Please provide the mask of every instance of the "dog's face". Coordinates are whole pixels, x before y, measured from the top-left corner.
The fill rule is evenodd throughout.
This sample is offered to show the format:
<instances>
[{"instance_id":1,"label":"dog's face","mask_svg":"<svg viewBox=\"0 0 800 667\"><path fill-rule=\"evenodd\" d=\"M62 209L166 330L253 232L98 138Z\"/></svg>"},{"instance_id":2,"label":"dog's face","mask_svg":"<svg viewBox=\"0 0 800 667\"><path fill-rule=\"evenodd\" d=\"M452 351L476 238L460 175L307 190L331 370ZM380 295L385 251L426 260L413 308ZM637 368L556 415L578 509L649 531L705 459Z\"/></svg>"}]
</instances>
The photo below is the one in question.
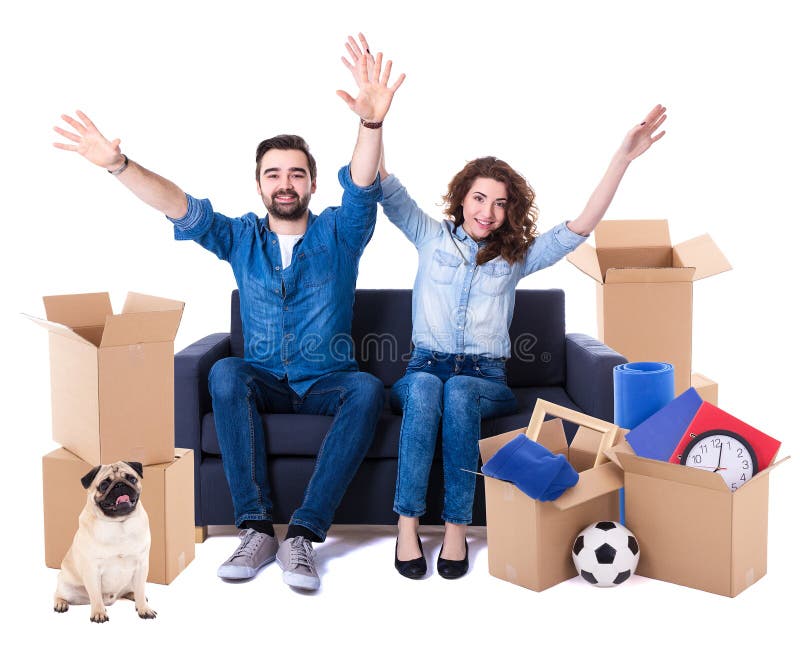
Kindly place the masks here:
<instances>
[{"instance_id":1,"label":"dog's face","mask_svg":"<svg viewBox=\"0 0 800 667\"><path fill-rule=\"evenodd\" d=\"M143 468L141 463L119 461L113 464L98 466L94 468L81 479L82 486L89 491L89 496L102 514L109 518L121 518L130 514L137 508L141 492L141 482L143 475Z\"/></svg>"}]
</instances>

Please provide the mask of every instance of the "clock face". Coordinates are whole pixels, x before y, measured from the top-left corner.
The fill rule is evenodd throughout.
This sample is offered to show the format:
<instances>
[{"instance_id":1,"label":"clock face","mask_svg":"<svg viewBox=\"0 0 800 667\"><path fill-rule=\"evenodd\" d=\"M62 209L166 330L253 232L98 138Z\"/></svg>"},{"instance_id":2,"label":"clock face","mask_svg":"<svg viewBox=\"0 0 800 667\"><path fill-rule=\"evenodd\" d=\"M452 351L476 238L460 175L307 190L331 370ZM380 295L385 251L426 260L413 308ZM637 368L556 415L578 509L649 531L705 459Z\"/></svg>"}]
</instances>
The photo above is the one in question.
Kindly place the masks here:
<instances>
[{"instance_id":1,"label":"clock face","mask_svg":"<svg viewBox=\"0 0 800 667\"><path fill-rule=\"evenodd\" d=\"M731 491L735 491L758 472L757 467L757 460L751 447L743 437L731 431L715 430L694 435L681 456L681 463L688 466L711 471L722 475Z\"/></svg>"}]
</instances>

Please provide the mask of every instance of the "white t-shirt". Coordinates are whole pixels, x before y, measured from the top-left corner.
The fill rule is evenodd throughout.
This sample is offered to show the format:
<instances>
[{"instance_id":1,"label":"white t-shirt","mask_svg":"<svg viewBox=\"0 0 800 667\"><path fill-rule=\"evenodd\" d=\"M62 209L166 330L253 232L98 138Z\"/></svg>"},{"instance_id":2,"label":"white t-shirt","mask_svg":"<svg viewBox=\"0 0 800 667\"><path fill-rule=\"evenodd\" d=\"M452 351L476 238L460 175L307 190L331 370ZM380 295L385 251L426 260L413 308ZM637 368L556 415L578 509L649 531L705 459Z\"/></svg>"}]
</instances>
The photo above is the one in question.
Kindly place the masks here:
<instances>
[{"instance_id":1,"label":"white t-shirt","mask_svg":"<svg viewBox=\"0 0 800 667\"><path fill-rule=\"evenodd\" d=\"M299 235L277 234L280 245L282 264L282 268L285 269L291 264L292 252L295 245L302 237L303 235Z\"/></svg>"}]
</instances>

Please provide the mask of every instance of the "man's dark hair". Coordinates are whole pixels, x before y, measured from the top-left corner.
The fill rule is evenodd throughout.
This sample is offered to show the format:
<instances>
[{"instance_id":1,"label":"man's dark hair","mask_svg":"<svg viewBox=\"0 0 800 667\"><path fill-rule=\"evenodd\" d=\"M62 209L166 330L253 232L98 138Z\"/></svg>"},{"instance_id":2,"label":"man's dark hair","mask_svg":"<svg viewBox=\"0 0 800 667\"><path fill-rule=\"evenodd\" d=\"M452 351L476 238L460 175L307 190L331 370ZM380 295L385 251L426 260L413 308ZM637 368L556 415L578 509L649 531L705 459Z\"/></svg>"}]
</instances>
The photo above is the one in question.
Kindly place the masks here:
<instances>
[{"instance_id":1,"label":"man's dark hair","mask_svg":"<svg viewBox=\"0 0 800 667\"><path fill-rule=\"evenodd\" d=\"M260 182L260 163L263 156L266 152L273 149L282 150L298 150L303 152L307 159L311 181L313 182L316 177L316 163L305 140L301 136L283 134L264 140L258 145L256 153L256 180Z\"/></svg>"}]
</instances>

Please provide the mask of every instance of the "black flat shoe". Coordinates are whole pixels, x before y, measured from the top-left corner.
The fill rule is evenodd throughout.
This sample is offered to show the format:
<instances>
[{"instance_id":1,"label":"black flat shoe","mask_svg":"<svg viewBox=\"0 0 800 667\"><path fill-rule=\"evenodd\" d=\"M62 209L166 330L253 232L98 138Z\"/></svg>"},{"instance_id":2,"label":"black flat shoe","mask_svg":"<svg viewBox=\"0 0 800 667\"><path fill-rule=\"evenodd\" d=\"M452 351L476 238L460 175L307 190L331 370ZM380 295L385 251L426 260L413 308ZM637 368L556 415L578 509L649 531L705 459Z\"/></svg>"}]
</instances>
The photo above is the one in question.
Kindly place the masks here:
<instances>
[{"instance_id":1,"label":"black flat shoe","mask_svg":"<svg viewBox=\"0 0 800 667\"><path fill-rule=\"evenodd\" d=\"M465 557L461 560L451 560L442 558L440 548L440 554L437 560L437 570L440 576L447 579L456 579L461 577L466 574L469 568L469 562L468 545L465 539Z\"/></svg>"},{"instance_id":2,"label":"black flat shoe","mask_svg":"<svg viewBox=\"0 0 800 667\"><path fill-rule=\"evenodd\" d=\"M418 545L422 556L408 561L402 561L397 558L397 540L395 551L395 567L402 576L412 579L421 579L427 572L427 564L419 536L417 536Z\"/></svg>"}]
</instances>

